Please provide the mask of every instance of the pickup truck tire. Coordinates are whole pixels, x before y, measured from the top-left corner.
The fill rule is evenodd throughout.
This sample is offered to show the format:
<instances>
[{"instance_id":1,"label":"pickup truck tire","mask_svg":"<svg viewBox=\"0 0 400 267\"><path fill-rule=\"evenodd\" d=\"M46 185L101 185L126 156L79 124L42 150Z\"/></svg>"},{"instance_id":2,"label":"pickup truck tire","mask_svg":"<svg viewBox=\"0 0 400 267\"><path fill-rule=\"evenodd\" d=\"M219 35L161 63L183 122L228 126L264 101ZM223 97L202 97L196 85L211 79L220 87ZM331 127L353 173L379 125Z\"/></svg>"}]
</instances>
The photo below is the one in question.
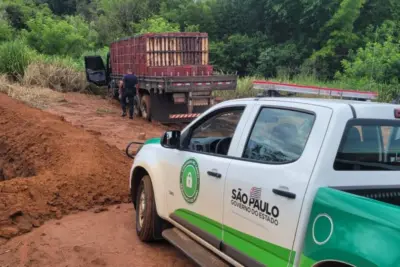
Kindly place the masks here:
<instances>
[{"instance_id":1,"label":"pickup truck tire","mask_svg":"<svg viewBox=\"0 0 400 267\"><path fill-rule=\"evenodd\" d=\"M161 235L161 229L156 226L162 224L161 219L157 214L156 210L153 187L149 176L145 175L141 180L138 187L137 191L136 200L136 231L138 236L141 241L146 242L155 240L155 237ZM156 233L157 229L159 229L160 233Z\"/></svg>"},{"instance_id":2,"label":"pickup truck tire","mask_svg":"<svg viewBox=\"0 0 400 267\"><path fill-rule=\"evenodd\" d=\"M140 104L141 109L141 113L143 118L148 121L151 121L151 107L150 96L146 94L142 96L141 101L141 106Z\"/></svg>"}]
</instances>

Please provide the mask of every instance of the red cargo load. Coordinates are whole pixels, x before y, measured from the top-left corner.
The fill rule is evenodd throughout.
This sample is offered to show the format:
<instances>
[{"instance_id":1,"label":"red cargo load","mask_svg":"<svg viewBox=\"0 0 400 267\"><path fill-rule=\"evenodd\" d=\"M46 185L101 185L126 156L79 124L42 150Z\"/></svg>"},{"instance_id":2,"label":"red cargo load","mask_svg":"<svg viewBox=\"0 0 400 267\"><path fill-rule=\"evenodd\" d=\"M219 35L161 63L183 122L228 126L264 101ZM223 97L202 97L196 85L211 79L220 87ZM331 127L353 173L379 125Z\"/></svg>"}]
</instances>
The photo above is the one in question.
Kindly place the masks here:
<instances>
[{"instance_id":1,"label":"red cargo load","mask_svg":"<svg viewBox=\"0 0 400 267\"><path fill-rule=\"evenodd\" d=\"M205 76L212 75L213 69L209 64L208 45L208 33L149 33L116 41L111 44L111 67L114 74L120 75L125 74L129 67L139 76Z\"/></svg>"}]
</instances>

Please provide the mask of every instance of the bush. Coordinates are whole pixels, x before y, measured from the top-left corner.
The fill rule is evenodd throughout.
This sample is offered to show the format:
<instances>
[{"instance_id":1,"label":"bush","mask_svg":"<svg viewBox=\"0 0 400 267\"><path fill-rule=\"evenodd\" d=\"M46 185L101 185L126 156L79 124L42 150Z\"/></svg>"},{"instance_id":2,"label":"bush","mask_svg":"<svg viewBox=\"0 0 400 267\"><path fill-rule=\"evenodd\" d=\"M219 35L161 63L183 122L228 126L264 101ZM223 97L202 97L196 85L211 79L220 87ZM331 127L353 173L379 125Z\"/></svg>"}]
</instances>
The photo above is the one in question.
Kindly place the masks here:
<instances>
[{"instance_id":1,"label":"bush","mask_svg":"<svg viewBox=\"0 0 400 267\"><path fill-rule=\"evenodd\" d=\"M215 94L216 96L221 97L224 99L234 99L238 98L255 97L259 91L253 89L253 81L255 80L262 79L258 77L242 77L244 78L239 78L237 82L237 87L235 91L216 91Z\"/></svg>"},{"instance_id":2,"label":"bush","mask_svg":"<svg viewBox=\"0 0 400 267\"><path fill-rule=\"evenodd\" d=\"M49 16L38 15L27 22L29 31L24 31L23 34L26 38L29 45L41 53L49 55L66 55L74 57L79 57L86 50L91 49L94 47L92 40L96 38L96 34L89 27L81 17L67 17L65 20L61 19L55 19Z\"/></svg>"},{"instance_id":3,"label":"bush","mask_svg":"<svg viewBox=\"0 0 400 267\"><path fill-rule=\"evenodd\" d=\"M382 83L397 83L397 80L400 75L400 42L391 38L387 38L389 39L382 44L378 43L368 43L365 48L359 48L354 56L349 60L343 60L342 62L344 69L343 75L339 73L335 76L338 78L351 78L358 79L367 78Z\"/></svg>"},{"instance_id":4,"label":"bush","mask_svg":"<svg viewBox=\"0 0 400 267\"><path fill-rule=\"evenodd\" d=\"M69 65L68 61L63 60L57 61L57 59L48 59L48 61L38 61L34 62L28 66L23 82L25 85L32 86L38 86L43 87L50 88L57 91L64 92L68 92L72 91L77 92L81 92L85 90L88 86L84 72L78 70L71 65Z\"/></svg>"},{"instance_id":5,"label":"bush","mask_svg":"<svg viewBox=\"0 0 400 267\"><path fill-rule=\"evenodd\" d=\"M154 16L149 18L141 20L139 23L133 25L137 33L142 34L147 33L151 33L174 32L178 32L180 31L179 26L178 24L168 22L166 19L160 16Z\"/></svg>"},{"instance_id":6,"label":"bush","mask_svg":"<svg viewBox=\"0 0 400 267\"><path fill-rule=\"evenodd\" d=\"M1 13L0 16L0 42L4 41L8 41L11 40L13 33L13 29L10 25L7 20L1 18Z\"/></svg>"},{"instance_id":7,"label":"bush","mask_svg":"<svg viewBox=\"0 0 400 267\"><path fill-rule=\"evenodd\" d=\"M20 40L16 40L12 41L6 42L0 44L0 74L5 74L12 77L14 79L19 79L23 77L25 73L26 68L30 63L34 54L34 53L25 43Z\"/></svg>"},{"instance_id":8,"label":"bush","mask_svg":"<svg viewBox=\"0 0 400 267\"><path fill-rule=\"evenodd\" d=\"M210 63L214 65L216 69L231 73L237 72L239 76L245 76L254 73L256 69L258 59L261 51L266 44L266 39L258 36L252 37L245 35L236 34L230 36L223 42L211 42L209 47L211 60Z\"/></svg>"}]
</instances>

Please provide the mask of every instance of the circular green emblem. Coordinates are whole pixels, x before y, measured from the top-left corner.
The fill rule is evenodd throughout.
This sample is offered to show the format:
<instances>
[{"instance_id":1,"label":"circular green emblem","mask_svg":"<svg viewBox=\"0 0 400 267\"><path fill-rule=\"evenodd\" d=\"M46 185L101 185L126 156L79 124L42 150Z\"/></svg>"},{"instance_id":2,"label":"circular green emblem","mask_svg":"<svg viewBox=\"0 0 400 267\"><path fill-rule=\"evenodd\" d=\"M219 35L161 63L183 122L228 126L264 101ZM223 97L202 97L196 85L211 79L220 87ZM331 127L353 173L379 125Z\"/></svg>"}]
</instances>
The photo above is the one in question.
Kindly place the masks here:
<instances>
[{"instance_id":1,"label":"circular green emblem","mask_svg":"<svg viewBox=\"0 0 400 267\"><path fill-rule=\"evenodd\" d=\"M195 159L188 159L184 164L181 169L180 176L180 187L183 197L187 203L194 203L197 199L199 193L200 185L200 174L198 165Z\"/></svg>"}]
</instances>

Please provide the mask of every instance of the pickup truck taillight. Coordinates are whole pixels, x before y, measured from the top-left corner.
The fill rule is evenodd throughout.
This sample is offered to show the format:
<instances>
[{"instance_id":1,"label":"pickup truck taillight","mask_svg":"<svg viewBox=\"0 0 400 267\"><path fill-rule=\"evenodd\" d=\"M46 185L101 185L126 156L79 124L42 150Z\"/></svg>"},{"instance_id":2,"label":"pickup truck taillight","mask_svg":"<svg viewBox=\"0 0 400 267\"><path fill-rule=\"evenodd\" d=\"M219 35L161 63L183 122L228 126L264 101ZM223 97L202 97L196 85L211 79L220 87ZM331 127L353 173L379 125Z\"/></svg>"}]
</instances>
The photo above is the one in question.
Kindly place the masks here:
<instances>
[{"instance_id":1,"label":"pickup truck taillight","mask_svg":"<svg viewBox=\"0 0 400 267\"><path fill-rule=\"evenodd\" d=\"M395 118L400 118L400 109L395 109L394 114Z\"/></svg>"}]
</instances>

